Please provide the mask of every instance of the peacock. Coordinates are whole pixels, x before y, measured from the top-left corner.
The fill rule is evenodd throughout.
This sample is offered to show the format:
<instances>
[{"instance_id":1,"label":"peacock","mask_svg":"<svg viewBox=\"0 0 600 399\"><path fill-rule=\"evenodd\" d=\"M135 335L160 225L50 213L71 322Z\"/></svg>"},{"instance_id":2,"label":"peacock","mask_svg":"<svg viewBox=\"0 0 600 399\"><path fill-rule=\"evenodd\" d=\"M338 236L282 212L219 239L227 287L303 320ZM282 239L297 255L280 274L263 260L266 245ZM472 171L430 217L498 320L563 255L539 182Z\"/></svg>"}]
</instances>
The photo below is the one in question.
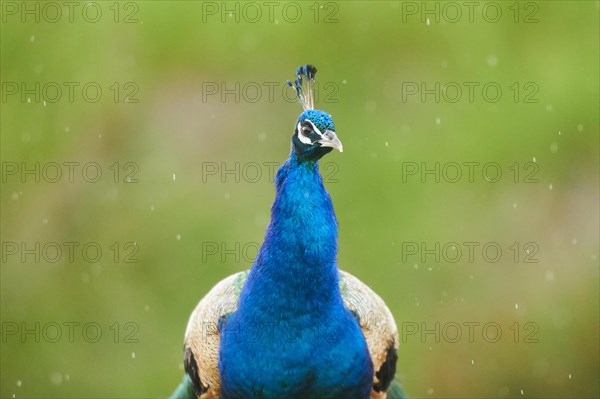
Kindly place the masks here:
<instances>
[{"instance_id":1,"label":"peacock","mask_svg":"<svg viewBox=\"0 0 600 399\"><path fill-rule=\"evenodd\" d=\"M172 398L231 399L404 399L406 395L394 376L396 370L398 339L394 318L382 299L357 278L337 268L338 226L331 198L325 188L318 167L318 161L334 149L343 151L332 117L326 112L314 109L313 87L317 70L312 64L298 67L295 81L287 83L294 88L303 109L295 125L289 158L278 170L275 179L276 194L271 210L271 218L262 245L250 270L227 277L212 288L199 303L189 318L184 341L184 380L173 394Z\"/></svg>"}]
</instances>

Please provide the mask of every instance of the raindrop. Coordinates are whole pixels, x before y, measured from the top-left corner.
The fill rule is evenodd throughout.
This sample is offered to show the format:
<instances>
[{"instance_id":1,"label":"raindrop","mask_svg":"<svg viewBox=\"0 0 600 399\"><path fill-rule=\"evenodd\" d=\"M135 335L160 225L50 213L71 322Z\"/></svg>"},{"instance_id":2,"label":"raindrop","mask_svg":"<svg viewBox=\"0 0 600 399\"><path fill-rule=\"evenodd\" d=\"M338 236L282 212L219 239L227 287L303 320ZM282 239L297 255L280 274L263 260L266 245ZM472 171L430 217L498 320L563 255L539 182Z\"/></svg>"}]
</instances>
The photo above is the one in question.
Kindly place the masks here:
<instances>
[{"instance_id":1,"label":"raindrop","mask_svg":"<svg viewBox=\"0 0 600 399\"><path fill-rule=\"evenodd\" d=\"M46 218L45 217L42 221L43 224L48 224L48 219Z\"/></svg>"},{"instance_id":2,"label":"raindrop","mask_svg":"<svg viewBox=\"0 0 600 399\"><path fill-rule=\"evenodd\" d=\"M181 239L181 235L179 234L176 235L176 240L180 241Z\"/></svg>"},{"instance_id":3,"label":"raindrop","mask_svg":"<svg viewBox=\"0 0 600 399\"><path fill-rule=\"evenodd\" d=\"M418 264L414 264L413 266L415 270L418 269L419 265L418 267Z\"/></svg>"},{"instance_id":4,"label":"raindrop","mask_svg":"<svg viewBox=\"0 0 600 399\"><path fill-rule=\"evenodd\" d=\"M172 175L172 180L175 181L176 179L176 175L174 172Z\"/></svg>"},{"instance_id":5,"label":"raindrop","mask_svg":"<svg viewBox=\"0 0 600 399\"><path fill-rule=\"evenodd\" d=\"M150 211L153 212L155 211L155 208L152 204L150 207Z\"/></svg>"},{"instance_id":6,"label":"raindrop","mask_svg":"<svg viewBox=\"0 0 600 399\"><path fill-rule=\"evenodd\" d=\"M553 184L549 184L549 190L553 190Z\"/></svg>"},{"instance_id":7,"label":"raindrop","mask_svg":"<svg viewBox=\"0 0 600 399\"><path fill-rule=\"evenodd\" d=\"M429 26L430 24L430 20L428 17L426 20L426 25Z\"/></svg>"},{"instance_id":8,"label":"raindrop","mask_svg":"<svg viewBox=\"0 0 600 399\"><path fill-rule=\"evenodd\" d=\"M515 303L515 309L518 310L518 304Z\"/></svg>"},{"instance_id":9,"label":"raindrop","mask_svg":"<svg viewBox=\"0 0 600 399\"><path fill-rule=\"evenodd\" d=\"M435 121L436 124L439 125L441 124L441 118L439 117L437 117Z\"/></svg>"},{"instance_id":10,"label":"raindrop","mask_svg":"<svg viewBox=\"0 0 600 399\"><path fill-rule=\"evenodd\" d=\"M68 126L64 128L65 133L66 132L69 132L70 130L70 126L69 128Z\"/></svg>"},{"instance_id":11,"label":"raindrop","mask_svg":"<svg viewBox=\"0 0 600 399\"><path fill-rule=\"evenodd\" d=\"M62 384L63 378L61 373L57 372L53 372L50 376L50 380L52 384L57 386Z\"/></svg>"},{"instance_id":12,"label":"raindrop","mask_svg":"<svg viewBox=\"0 0 600 399\"><path fill-rule=\"evenodd\" d=\"M520 391L521 395L524 395L524 391L522 388Z\"/></svg>"},{"instance_id":13,"label":"raindrop","mask_svg":"<svg viewBox=\"0 0 600 399\"><path fill-rule=\"evenodd\" d=\"M21 380L17 380L16 383L17 387L21 387L22 386L22 382Z\"/></svg>"},{"instance_id":14,"label":"raindrop","mask_svg":"<svg viewBox=\"0 0 600 399\"><path fill-rule=\"evenodd\" d=\"M474 360L471 360L471 364L474 365L475 361L474 363Z\"/></svg>"},{"instance_id":15,"label":"raindrop","mask_svg":"<svg viewBox=\"0 0 600 399\"><path fill-rule=\"evenodd\" d=\"M136 358L136 353L134 352L131 353L131 358L134 359Z\"/></svg>"},{"instance_id":16,"label":"raindrop","mask_svg":"<svg viewBox=\"0 0 600 399\"><path fill-rule=\"evenodd\" d=\"M513 203L512 207L515 209L517 208L517 203L515 203L517 202Z\"/></svg>"},{"instance_id":17,"label":"raindrop","mask_svg":"<svg viewBox=\"0 0 600 399\"><path fill-rule=\"evenodd\" d=\"M577 239L575 238L574 237L571 241L572 245L576 245L577 243Z\"/></svg>"},{"instance_id":18,"label":"raindrop","mask_svg":"<svg viewBox=\"0 0 600 399\"><path fill-rule=\"evenodd\" d=\"M534 163L536 162L536 158L535 155L532 159Z\"/></svg>"},{"instance_id":19,"label":"raindrop","mask_svg":"<svg viewBox=\"0 0 600 399\"><path fill-rule=\"evenodd\" d=\"M44 99L43 104L43 106L46 107L47 105L46 101Z\"/></svg>"},{"instance_id":20,"label":"raindrop","mask_svg":"<svg viewBox=\"0 0 600 399\"><path fill-rule=\"evenodd\" d=\"M495 54L492 54L488 56L486 60L487 64L491 67L495 67L496 66L498 62L497 57Z\"/></svg>"},{"instance_id":21,"label":"raindrop","mask_svg":"<svg viewBox=\"0 0 600 399\"><path fill-rule=\"evenodd\" d=\"M570 373L568 376L569 380L572 379L572 375Z\"/></svg>"},{"instance_id":22,"label":"raindrop","mask_svg":"<svg viewBox=\"0 0 600 399\"><path fill-rule=\"evenodd\" d=\"M347 80L345 78L343 81L342 79L342 84L347 84Z\"/></svg>"},{"instance_id":23,"label":"raindrop","mask_svg":"<svg viewBox=\"0 0 600 399\"><path fill-rule=\"evenodd\" d=\"M389 144L386 140L385 145L387 147L389 147Z\"/></svg>"},{"instance_id":24,"label":"raindrop","mask_svg":"<svg viewBox=\"0 0 600 399\"><path fill-rule=\"evenodd\" d=\"M35 36L33 35L31 35L29 40L31 41L29 42L34 42L35 38Z\"/></svg>"}]
</instances>

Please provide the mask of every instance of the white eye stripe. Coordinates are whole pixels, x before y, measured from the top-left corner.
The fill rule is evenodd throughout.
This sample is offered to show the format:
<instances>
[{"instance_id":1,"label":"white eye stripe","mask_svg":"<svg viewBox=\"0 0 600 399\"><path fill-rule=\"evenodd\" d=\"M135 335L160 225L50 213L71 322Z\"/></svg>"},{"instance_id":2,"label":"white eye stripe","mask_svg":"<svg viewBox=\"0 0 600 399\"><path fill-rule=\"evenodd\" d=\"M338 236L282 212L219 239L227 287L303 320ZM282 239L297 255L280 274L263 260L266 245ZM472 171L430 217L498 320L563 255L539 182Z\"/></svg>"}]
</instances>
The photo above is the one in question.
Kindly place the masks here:
<instances>
[{"instance_id":1,"label":"white eye stripe","mask_svg":"<svg viewBox=\"0 0 600 399\"><path fill-rule=\"evenodd\" d=\"M301 123L298 123L297 128L297 136L301 142L308 145L312 145L313 144L310 139L309 137L304 136L301 132L302 128Z\"/></svg>"},{"instance_id":2,"label":"white eye stripe","mask_svg":"<svg viewBox=\"0 0 600 399\"><path fill-rule=\"evenodd\" d=\"M311 145L315 143L311 141L309 137L304 136L301 132L302 128L300 121L297 126L297 131L298 131L297 135L300 141L305 144L310 145ZM306 119L307 122L309 122L313 129L322 139L326 137L323 134L310 120Z\"/></svg>"}]
</instances>

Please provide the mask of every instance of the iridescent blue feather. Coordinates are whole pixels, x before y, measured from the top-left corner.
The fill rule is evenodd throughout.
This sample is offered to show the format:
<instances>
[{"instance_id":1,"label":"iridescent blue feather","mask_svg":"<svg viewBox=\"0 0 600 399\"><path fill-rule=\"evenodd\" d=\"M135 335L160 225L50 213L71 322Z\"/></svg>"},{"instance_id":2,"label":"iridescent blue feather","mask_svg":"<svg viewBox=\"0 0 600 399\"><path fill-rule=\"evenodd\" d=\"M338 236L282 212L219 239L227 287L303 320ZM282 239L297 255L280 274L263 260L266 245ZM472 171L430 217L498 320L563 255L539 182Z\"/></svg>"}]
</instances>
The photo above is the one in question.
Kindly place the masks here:
<instances>
[{"instance_id":1,"label":"iridescent blue feather","mask_svg":"<svg viewBox=\"0 0 600 399\"><path fill-rule=\"evenodd\" d=\"M374 294L365 299L367 287L359 289L365 302L379 307L381 320L387 323L388 335L376 340L379 344L373 358L356 312L352 313L346 305L340 286L340 272L337 267L338 227L332 201L324 186L318 167L319 159L334 149L342 151L342 144L337 137L332 117L326 112L314 109L313 86L317 69L309 64L297 68L295 82L287 81L293 87L304 110L296 121L289 158L278 170L275 180L276 194L271 210L271 218L262 244L250 271L244 278L232 307L209 320L218 318L218 336L213 352L205 352L203 329L206 319L202 318L203 312L211 307L203 307L203 298L187 325L192 339L188 343L186 331L185 366L188 375L175 393L175 398L187 398L190 394L227 399L301 399L308 398L331 399L368 399L372 393L378 397L388 390L388 399L404 398L400 385L392 381L395 372L397 328L389 311L381 299ZM197 355L218 352L218 357ZM378 358L377 374L374 369L374 358ZM207 368L213 358L215 367ZM217 370L216 377L209 372Z\"/></svg>"}]
</instances>

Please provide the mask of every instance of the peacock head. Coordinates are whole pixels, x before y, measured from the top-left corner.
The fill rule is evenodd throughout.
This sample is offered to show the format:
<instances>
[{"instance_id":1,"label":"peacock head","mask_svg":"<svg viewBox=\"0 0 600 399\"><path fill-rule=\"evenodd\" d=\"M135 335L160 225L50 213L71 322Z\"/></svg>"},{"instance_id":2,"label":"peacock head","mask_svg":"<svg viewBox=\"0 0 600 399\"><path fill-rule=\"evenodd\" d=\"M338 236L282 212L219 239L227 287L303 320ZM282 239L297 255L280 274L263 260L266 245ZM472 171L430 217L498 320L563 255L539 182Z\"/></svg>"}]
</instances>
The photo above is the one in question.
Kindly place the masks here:
<instances>
[{"instance_id":1,"label":"peacock head","mask_svg":"<svg viewBox=\"0 0 600 399\"><path fill-rule=\"evenodd\" d=\"M331 115L323 111L314 109L314 97L312 88L317 70L313 65L305 65L297 69L297 78L293 83L288 80L288 85L295 88L299 102L303 105L304 111L300 115L297 122L292 140L294 152L300 161L316 161L326 154L330 152L335 148L342 152L343 147L335 132L335 126Z\"/></svg>"}]
</instances>

